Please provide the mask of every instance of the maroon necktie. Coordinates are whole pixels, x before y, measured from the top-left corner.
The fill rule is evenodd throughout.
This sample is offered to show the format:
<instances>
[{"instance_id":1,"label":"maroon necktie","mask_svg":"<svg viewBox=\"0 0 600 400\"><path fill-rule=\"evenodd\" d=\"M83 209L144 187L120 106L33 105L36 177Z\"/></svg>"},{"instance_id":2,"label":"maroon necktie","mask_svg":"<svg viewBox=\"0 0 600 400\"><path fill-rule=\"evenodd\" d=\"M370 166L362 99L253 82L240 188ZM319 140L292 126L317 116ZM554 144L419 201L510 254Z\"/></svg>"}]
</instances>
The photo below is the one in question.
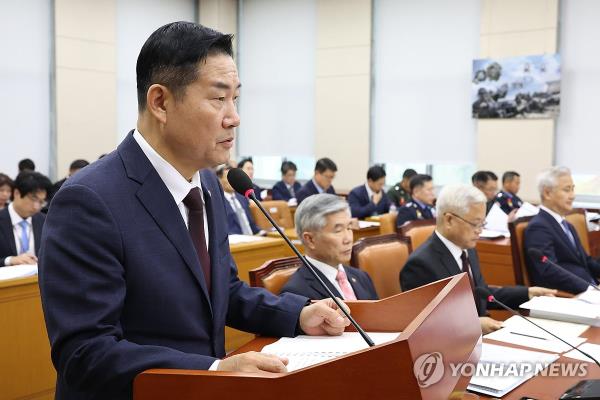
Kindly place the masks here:
<instances>
[{"instance_id":1,"label":"maroon necktie","mask_svg":"<svg viewBox=\"0 0 600 400\"><path fill-rule=\"evenodd\" d=\"M188 229L198 256L204 275L208 292L210 293L211 287L211 261L209 256L204 228L204 217L202 196L198 187L193 187L183 201L184 205L188 208Z\"/></svg>"},{"instance_id":2,"label":"maroon necktie","mask_svg":"<svg viewBox=\"0 0 600 400\"><path fill-rule=\"evenodd\" d=\"M467 255L467 253L464 249L461 254L462 268L462 272L464 272L468 275L471 287L473 292L474 292L475 288L473 279L472 274L470 268L470 264Z\"/></svg>"}]
</instances>

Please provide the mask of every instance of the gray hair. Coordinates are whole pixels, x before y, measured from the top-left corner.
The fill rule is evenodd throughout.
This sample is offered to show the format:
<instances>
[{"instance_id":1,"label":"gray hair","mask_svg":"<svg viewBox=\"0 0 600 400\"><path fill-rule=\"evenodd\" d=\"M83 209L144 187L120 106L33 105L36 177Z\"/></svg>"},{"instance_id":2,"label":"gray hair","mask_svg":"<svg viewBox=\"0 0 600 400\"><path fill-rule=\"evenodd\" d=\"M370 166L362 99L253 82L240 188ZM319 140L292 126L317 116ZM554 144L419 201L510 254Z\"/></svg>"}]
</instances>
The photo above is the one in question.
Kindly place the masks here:
<instances>
[{"instance_id":1,"label":"gray hair","mask_svg":"<svg viewBox=\"0 0 600 400\"><path fill-rule=\"evenodd\" d=\"M537 180L537 185L539 194L542 199L543 193L546 188L552 189L556 187L558 183L558 179L563 176L571 175L571 172L569 168L562 166L554 166L543 171L538 175Z\"/></svg>"},{"instance_id":2,"label":"gray hair","mask_svg":"<svg viewBox=\"0 0 600 400\"><path fill-rule=\"evenodd\" d=\"M303 200L296 210L295 217L295 228L299 238L302 238L302 233L308 231L320 231L326 224L326 216L335 213L342 211L349 211L348 203L344 199L332 194L323 193L310 196Z\"/></svg>"},{"instance_id":3,"label":"gray hair","mask_svg":"<svg viewBox=\"0 0 600 400\"><path fill-rule=\"evenodd\" d=\"M444 215L449 212L461 216L467 214L473 205L482 203L485 204L487 200L482 191L471 185L462 185L449 185L444 187L439 194L436 204L437 218L438 223L442 221Z\"/></svg>"}]
</instances>

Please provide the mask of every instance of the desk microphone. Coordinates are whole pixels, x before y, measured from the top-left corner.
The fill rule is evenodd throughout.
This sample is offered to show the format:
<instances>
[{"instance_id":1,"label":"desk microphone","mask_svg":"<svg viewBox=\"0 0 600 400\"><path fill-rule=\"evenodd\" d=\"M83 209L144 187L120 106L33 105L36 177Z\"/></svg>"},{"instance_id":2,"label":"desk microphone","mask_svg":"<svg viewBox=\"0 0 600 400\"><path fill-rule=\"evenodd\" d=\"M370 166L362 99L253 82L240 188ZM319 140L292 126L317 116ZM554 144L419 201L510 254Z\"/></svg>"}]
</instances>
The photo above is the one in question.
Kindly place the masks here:
<instances>
[{"instance_id":1,"label":"desk microphone","mask_svg":"<svg viewBox=\"0 0 600 400\"><path fill-rule=\"evenodd\" d=\"M564 340L516 311L495 298L490 292L490 291L483 287L476 287L475 292L482 297L487 297L487 301L491 303L495 303L512 314L521 318L562 342L571 348L577 351L593 361L600 368L600 363L593 357L587 353ZM592 380L582 380L567 391L560 399L596 399L600 398L600 379L594 379ZM575 392L582 397L570 397L573 392Z\"/></svg>"},{"instance_id":2,"label":"desk microphone","mask_svg":"<svg viewBox=\"0 0 600 400\"><path fill-rule=\"evenodd\" d=\"M272 218L255 196L251 179L248 176L241 168L233 168L228 171L227 180L236 192L253 201L300 260L303 264L317 280L321 286L328 294L338 307L350 321L369 346L375 346L374 342L353 318L341 303L322 280L317 273L314 266L303 256Z\"/></svg>"},{"instance_id":3,"label":"desk microphone","mask_svg":"<svg viewBox=\"0 0 600 400\"><path fill-rule=\"evenodd\" d=\"M542 264L551 265L557 268L563 269L571 274L575 279L588 285L595 289L595 290L600 291L600 287L599 286L589 282L582 278L580 276L569 271L560 265L550 260L547 256L543 254L543 252L536 248L528 248L528 254L532 259L540 261Z\"/></svg>"}]
</instances>

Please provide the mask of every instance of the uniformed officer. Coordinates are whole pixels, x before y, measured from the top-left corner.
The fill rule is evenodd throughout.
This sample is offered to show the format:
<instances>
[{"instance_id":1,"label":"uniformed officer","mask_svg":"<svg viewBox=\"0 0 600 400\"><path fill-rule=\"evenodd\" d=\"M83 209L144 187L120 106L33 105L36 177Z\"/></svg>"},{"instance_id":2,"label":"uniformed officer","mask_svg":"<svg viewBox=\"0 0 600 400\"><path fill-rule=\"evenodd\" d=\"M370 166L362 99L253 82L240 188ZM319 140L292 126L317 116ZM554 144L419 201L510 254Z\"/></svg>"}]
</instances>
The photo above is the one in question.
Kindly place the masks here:
<instances>
[{"instance_id":1,"label":"uniformed officer","mask_svg":"<svg viewBox=\"0 0 600 400\"><path fill-rule=\"evenodd\" d=\"M514 171L508 171L503 174L502 179L503 190L498 193L496 197L496 201L504 212L508 215L513 210L520 208L524 202L517 196L517 194L520 188L520 175Z\"/></svg>"},{"instance_id":2,"label":"uniformed officer","mask_svg":"<svg viewBox=\"0 0 600 400\"><path fill-rule=\"evenodd\" d=\"M431 219L435 218L436 214L433 205L435 197L434 188L431 175L417 174L410 181L410 188L412 195L412 200L399 209L396 223L397 227L403 225L405 222L415 220Z\"/></svg>"},{"instance_id":3,"label":"uniformed officer","mask_svg":"<svg viewBox=\"0 0 600 400\"><path fill-rule=\"evenodd\" d=\"M411 200L410 189L410 180L418 173L413 169L406 169L403 174L402 180L388 190L387 195L393 204L398 208L402 207Z\"/></svg>"}]
</instances>

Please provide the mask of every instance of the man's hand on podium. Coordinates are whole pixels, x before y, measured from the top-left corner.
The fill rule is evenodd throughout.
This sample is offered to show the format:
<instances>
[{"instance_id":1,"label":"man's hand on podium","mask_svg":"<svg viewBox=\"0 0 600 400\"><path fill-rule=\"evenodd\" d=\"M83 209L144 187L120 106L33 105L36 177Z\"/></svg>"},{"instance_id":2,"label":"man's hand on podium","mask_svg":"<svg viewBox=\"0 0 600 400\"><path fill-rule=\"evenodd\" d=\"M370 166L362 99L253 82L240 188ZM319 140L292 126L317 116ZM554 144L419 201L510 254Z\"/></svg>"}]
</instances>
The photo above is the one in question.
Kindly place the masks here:
<instances>
[{"instance_id":1,"label":"man's hand on podium","mask_svg":"<svg viewBox=\"0 0 600 400\"><path fill-rule=\"evenodd\" d=\"M225 358L218 363L217 371L244 372L265 372L280 373L287 372L288 359L269 354L251 351L251 352L244 353Z\"/></svg>"},{"instance_id":2,"label":"man's hand on podium","mask_svg":"<svg viewBox=\"0 0 600 400\"><path fill-rule=\"evenodd\" d=\"M350 321L343 314L332 299L323 299L304 307L300 314L299 320L300 328L308 335L330 335L334 336L341 335L344 331L345 327L349 325ZM346 310L349 312L349 308L342 302Z\"/></svg>"}]
</instances>

